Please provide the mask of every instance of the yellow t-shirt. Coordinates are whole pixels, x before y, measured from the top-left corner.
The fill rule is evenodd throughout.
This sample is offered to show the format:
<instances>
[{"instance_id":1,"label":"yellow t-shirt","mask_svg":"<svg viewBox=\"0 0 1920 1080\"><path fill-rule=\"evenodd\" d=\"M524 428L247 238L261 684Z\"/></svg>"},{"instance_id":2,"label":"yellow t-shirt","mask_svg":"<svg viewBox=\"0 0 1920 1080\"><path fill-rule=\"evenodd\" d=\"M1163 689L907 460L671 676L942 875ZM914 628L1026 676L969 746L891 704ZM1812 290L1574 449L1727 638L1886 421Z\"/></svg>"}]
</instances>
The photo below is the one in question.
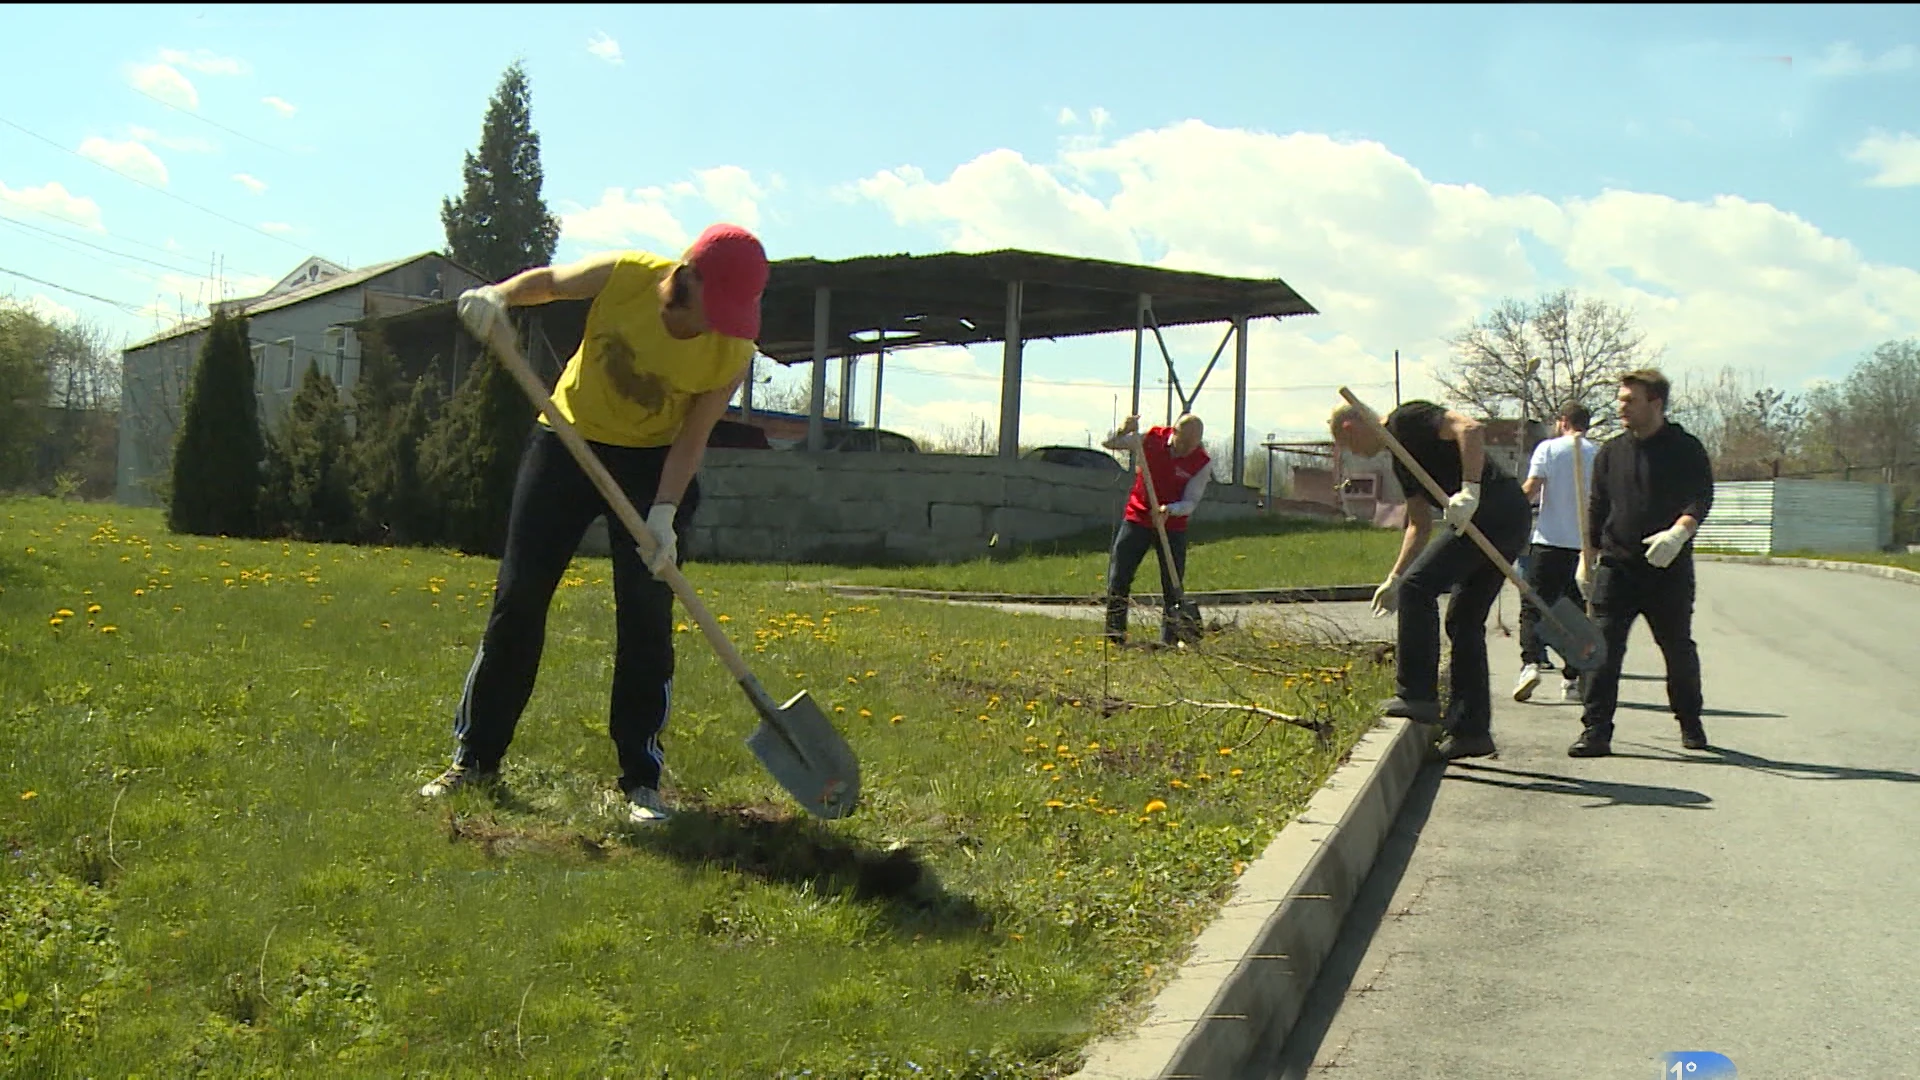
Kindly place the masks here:
<instances>
[{"instance_id":1,"label":"yellow t-shirt","mask_svg":"<svg viewBox=\"0 0 1920 1080\"><path fill-rule=\"evenodd\" d=\"M724 388L745 370L754 348L754 343L709 331L686 341L671 336L661 318L657 287L676 261L642 251L621 254L606 285L590 307L581 344L562 373L552 395L556 407L588 441L627 447L668 446L681 429L691 398L702 393Z\"/></svg>"}]
</instances>

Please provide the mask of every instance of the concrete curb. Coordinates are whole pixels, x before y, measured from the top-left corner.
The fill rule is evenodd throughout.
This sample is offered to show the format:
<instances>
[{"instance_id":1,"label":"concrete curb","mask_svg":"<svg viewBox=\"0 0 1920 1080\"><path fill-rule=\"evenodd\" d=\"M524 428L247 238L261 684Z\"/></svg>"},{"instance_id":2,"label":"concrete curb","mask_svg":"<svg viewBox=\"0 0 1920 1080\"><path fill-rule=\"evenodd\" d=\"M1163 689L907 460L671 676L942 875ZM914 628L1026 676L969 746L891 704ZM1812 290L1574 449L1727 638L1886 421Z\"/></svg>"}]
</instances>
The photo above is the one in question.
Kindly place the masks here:
<instances>
[{"instance_id":1,"label":"concrete curb","mask_svg":"<svg viewBox=\"0 0 1920 1080\"><path fill-rule=\"evenodd\" d=\"M1694 558L1698 561L1771 565L1830 570L1868 575L1920 586L1920 573L1897 567L1878 564L1836 560L1822 560L1784 557L1735 555L1696 553Z\"/></svg>"},{"instance_id":2,"label":"concrete curb","mask_svg":"<svg viewBox=\"0 0 1920 1080\"><path fill-rule=\"evenodd\" d=\"M1378 585L1343 585L1270 589L1187 592L1185 598L1197 604L1214 606L1370 601ZM1017 594L928 590L872 586L828 585L828 591L846 597L889 597L928 600L1063 606L1096 606L1105 603L1102 595ZM1131 596L1133 602L1150 606L1160 606L1162 597L1155 593L1142 593Z\"/></svg>"},{"instance_id":3,"label":"concrete curb","mask_svg":"<svg viewBox=\"0 0 1920 1080\"><path fill-rule=\"evenodd\" d=\"M1202 934L1173 980L1157 995L1143 1024L1128 1034L1095 1041L1074 1080L1208 1080L1240 1076L1262 1041L1283 1037L1298 1019L1310 991L1425 759L1424 728L1405 720L1385 720L1357 743L1348 759L1240 878L1221 912Z\"/></svg>"}]
</instances>

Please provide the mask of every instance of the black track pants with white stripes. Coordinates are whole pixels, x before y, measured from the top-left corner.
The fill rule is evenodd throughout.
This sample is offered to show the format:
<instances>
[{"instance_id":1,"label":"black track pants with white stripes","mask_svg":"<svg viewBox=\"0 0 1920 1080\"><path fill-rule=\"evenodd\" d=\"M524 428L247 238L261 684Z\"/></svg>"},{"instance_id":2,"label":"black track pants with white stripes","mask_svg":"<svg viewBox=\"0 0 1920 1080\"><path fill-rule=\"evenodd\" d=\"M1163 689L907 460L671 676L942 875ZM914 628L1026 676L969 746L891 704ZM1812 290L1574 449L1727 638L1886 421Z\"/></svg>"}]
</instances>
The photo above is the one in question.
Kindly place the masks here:
<instances>
[{"instance_id":1,"label":"black track pants with white stripes","mask_svg":"<svg viewBox=\"0 0 1920 1080\"><path fill-rule=\"evenodd\" d=\"M620 789L658 788L664 759L659 737L669 712L674 664L672 590L647 571L635 543L552 430L536 422L520 463L511 506L506 546L485 631L455 712L458 762L485 770L499 766L534 688L544 646L547 615L554 592L594 517L607 518L616 605L616 646L608 728L622 771ZM617 483L643 516L654 498L667 448L630 448L589 443ZM696 480L680 503L675 522L682 547L699 498Z\"/></svg>"}]
</instances>

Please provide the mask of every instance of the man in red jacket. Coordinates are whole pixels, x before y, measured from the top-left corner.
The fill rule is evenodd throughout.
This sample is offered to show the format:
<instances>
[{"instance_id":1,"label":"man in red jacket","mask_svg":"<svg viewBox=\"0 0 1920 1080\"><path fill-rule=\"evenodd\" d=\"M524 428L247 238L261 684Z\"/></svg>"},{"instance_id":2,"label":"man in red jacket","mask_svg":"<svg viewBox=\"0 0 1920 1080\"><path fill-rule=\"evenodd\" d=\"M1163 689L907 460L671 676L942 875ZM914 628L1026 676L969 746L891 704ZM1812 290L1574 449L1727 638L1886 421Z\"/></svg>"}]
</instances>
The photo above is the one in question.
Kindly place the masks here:
<instances>
[{"instance_id":1,"label":"man in red jacket","mask_svg":"<svg viewBox=\"0 0 1920 1080\"><path fill-rule=\"evenodd\" d=\"M1138 416L1131 416L1103 445L1110 449L1134 449L1151 475L1155 496L1167 501L1153 506L1148 498L1145 477L1137 474L1112 550L1107 585L1106 636L1118 646L1125 643L1131 583L1148 549L1154 550L1160 568L1163 615L1161 637L1163 646L1174 646L1183 630L1189 634L1198 628L1185 627L1177 605L1175 579L1185 582L1186 527L1209 482L1211 458L1202 446L1203 423L1196 415L1183 414L1172 427L1156 426L1142 436L1138 431ZM1159 549L1154 523L1156 516L1162 520L1174 564L1170 569Z\"/></svg>"}]
</instances>

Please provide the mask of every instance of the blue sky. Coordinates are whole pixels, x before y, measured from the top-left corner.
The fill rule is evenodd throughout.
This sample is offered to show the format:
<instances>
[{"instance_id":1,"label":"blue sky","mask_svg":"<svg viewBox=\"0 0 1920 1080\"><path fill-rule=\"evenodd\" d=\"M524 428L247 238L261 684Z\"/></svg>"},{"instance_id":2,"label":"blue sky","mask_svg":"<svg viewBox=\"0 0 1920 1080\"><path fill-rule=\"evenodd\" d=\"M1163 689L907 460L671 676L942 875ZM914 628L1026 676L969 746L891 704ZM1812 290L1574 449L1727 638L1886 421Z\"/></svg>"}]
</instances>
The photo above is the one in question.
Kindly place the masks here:
<instances>
[{"instance_id":1,"label":"blue sky","mask_svg":"<svg viewBox=\"0 0 1920 1080\"><path fill-rule=\"evenodd\" d=\"M0 56L0 268L122 303L123 308L1 273L0 292L58 306L135 339L210 296L206 267L222 259L230 295L285 273L310 253L358 266L444 246L438 214L503 68L520 57L530 72L550 205L565 218L561 258L622 244L670 251L708 221L726 216L757 228L775 257L1016 246L1286 279L1324 314L1260 327L1252 336L1249 431L1313 433L1341 381L1389 396L1392 350L1402 350L1408 394L1430 393L1450 335L1501 298L1564 285L1633 306L1676 377L1734 368L1790 388L1840 373L1875 342L1920 332L1920 16L1904 7L949 7L797 6L98 8L11 7ZM1115 337L1031 347L1022 426L1028 438L1081 443L1110 424L1130 366L1131 341ZM889 364L884 426L932 434L969 416L996 418L997 350L903 353ZM1199 402L1215 441L1229 438L1231 369L1222 367ZM1189 384L1218 340L1218 330L1169 335Z\"/></svg>"}]
</instances>

